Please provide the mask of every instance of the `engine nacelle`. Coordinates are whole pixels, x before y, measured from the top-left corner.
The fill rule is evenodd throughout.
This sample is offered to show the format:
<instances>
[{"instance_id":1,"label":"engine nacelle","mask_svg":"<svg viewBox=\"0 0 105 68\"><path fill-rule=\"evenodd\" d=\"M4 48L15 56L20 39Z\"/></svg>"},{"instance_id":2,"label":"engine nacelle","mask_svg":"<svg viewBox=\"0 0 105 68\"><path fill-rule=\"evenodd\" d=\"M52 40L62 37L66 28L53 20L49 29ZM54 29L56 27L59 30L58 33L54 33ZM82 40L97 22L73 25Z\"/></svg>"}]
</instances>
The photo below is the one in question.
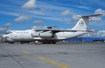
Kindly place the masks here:
<instances>
[{"instance_id":1,"label":"engine nacelle","mask_svg":"<svg viewBox=\"0 0 105 68\"><path fill-rule=\"evenodd\" d=\"M34 32L31 34L33 38L34 37L38 37L47 38L51 38L53 35L51 31L46 31L48 32Z\"/></svg>"},{"instance_id":2,"label":"engine nacelle","mask_svg":"<svg viewBox=\"0 0 105 68\"><path fill-rule=\"evenodd\" d=\"M40 36L38 35L44 31L37 31L39 32L33 31L31 35L33 36L31 37L38 37Z\"/></svg>"},{"instance_id":3,"label":"engine nacelle","mask_svg":"<svg viewBox=\"0 0 105 68\"><path fill-rule=\"evenodd\" d=\"M43 38L48 38L49 36L49 38L53 36L54 35L50 32L42 32L44 33L40 33L39 36Z\"/></svg>"},{"instance_id":4,"label":"engine nacelle","mask_svg":"<svg viewBox=\"0 0 105 68\"><path fill-rule=\"evenodd\" d=\"M40 32L39 34L39 32L36 32L31 34L33 38L34 37L39 37Z\"/></svg>"}]
</instances>

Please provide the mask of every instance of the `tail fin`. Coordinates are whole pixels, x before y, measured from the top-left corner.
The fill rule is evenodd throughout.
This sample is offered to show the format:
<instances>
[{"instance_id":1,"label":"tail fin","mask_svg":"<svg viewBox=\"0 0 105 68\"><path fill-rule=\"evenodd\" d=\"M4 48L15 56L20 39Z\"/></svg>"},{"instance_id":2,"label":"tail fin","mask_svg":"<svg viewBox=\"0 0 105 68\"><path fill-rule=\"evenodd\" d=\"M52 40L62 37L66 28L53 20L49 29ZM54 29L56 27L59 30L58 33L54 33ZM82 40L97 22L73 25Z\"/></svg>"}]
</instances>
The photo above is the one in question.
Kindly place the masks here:
<instances>
[{"instance_id":1,"label":"tail fin","mask_svg":"<svg viewBox=\"0 0 105 68\"><path fill-rule=\"evenodd\" d=\"M81 16L80 20L78 21L76 25L71 29L73 30L86 30L89 20L89 17L98 16L103 15L101 14L95 14L93 15Z\"/></svg>"}]
</instances>

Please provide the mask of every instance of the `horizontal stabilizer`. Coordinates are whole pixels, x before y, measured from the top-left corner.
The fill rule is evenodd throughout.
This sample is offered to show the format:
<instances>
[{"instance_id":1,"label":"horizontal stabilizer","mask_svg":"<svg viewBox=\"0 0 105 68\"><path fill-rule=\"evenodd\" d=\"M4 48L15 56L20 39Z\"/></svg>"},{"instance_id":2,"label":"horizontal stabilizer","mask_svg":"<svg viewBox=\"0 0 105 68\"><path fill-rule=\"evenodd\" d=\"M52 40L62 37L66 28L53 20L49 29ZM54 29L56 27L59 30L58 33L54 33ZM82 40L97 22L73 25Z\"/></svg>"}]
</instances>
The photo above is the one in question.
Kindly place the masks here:
<instances>
[{"instance_id":1,"label":"horizontal stabilizer","mask_svg":"<svg viewBox=\"0 0 105 68\"><path fill-rule=\"evenodd\" d=\"M90 17L97 16L101 16L103 14L95 14L91 15L81 16L82 17Z\"/></svg>"}]
</instances>

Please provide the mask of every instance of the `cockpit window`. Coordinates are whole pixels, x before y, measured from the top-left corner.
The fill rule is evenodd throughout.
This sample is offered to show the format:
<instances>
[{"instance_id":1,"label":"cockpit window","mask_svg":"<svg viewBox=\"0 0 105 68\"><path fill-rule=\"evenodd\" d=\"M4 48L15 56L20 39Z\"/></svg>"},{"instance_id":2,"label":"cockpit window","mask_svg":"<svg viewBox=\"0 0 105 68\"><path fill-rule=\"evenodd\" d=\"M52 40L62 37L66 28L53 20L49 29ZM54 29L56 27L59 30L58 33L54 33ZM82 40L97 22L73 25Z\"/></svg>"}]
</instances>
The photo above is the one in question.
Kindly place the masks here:
<instances>
[{"instance_id":1,"label":"cockpit window","mask_svg":"<svg viewBox=\"0 0 105 68\"><path fill-rule=\"evenodd\" d=\"M6 34L11 34L13 32L6 32Z\"/></svg>"}]
</instances>

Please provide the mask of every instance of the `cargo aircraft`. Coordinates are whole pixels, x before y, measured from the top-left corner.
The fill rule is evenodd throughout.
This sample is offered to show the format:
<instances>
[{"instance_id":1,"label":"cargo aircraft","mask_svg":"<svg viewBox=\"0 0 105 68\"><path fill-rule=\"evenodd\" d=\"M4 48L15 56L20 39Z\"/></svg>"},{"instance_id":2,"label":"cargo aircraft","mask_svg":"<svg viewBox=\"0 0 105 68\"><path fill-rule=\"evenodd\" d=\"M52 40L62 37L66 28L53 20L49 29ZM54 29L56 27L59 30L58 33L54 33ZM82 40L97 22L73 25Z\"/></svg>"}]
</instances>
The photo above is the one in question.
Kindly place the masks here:
<instances>
[{"instance_id":1,"label":"cargo aircraft","mask_svg":"<svg viewBox=\"0 0 105 68\"><path fill-rule=\"evenodd\" d=\"M48 27L46 28L48 29L36 29L32 30L34 29L28 30L15 30L11 31L6 34L5 33L2 37L2 39L6 39L4 40L12 44L15 42L20 42L22 44L26 42L31 42L35 41L42 42L44 44L56 44L56 42L61 41L67 39L74 38L72 37L77 37L81 35L85 34L89 32L89 30L87 30L88 23L90 18L94 16L99 16L103 14L95 14L93 15L81 16L80 19L74 27L69 30L54 29L53 28L52 26Z\"/></svg>"}]
</instances>

